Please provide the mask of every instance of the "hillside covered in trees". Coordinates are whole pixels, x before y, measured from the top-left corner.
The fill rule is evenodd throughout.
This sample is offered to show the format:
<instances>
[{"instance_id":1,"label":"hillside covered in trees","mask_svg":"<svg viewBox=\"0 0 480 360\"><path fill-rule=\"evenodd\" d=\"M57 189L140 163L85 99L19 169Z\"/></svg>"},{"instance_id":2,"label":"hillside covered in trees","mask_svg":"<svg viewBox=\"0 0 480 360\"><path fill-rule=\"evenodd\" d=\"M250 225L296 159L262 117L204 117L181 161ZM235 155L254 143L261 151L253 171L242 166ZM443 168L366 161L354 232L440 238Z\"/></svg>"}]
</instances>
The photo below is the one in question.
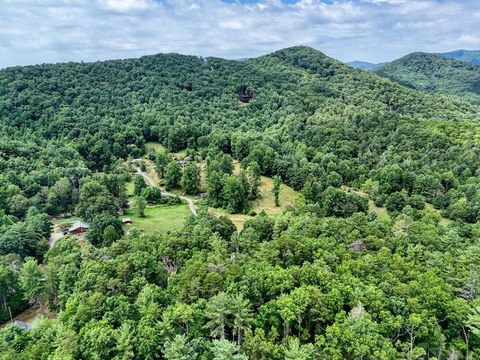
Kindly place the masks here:
<instances>
[{"instance_id":1,"label":"hillside covered in trees","mask_svg":"<svg viewBox=\"0 0 480 360\"><path fill-rule=\"evenodd\" d=\"M480 66L444 57L439 55L424 53L413 53L394 61L378 67L373 70L376 74L390 79L400 84L420 91L435 92L462 97L477 104L480 103Z\"/></svg>"},{"instance_id":2,"label":"hillside covered in trees","mask_svg":"<svg viewBox=\"0 0 480 360\"><path fill-rule=\"evenodd\" d=\"M439 56L443 58L451 59L475 65L480 65L480 50L456 50L448 52L432 54L425 53L428 55L432 55ZM372 71L382 66L387 65L391 62L378 63L374 63L362 61L352 61L346 63L355 68L367 71Z\"/></svg>"},{"instance_id":3,"label":"hillside covered in trees","mask_svg":"<svg viewBox=\"0 0 480 360\"><path fill-rule=\"evenodd\" d=\"M58 313L56 319L40 318L29 331L11 324L0 330L0 359L443 359L480 358L480 259L480 185L479 106L456 97L418 92L374 74L356 70L309 47L293 47L254 59L239 61L169 54L115 61L29 66L0 70L0 321L34 304ZM127 184L133 183L134 205L141 210L147 202L164 202L162 190L147 185L132 164L141 157L149 159L167 191L198 196L203 181L206 191L196 205L199 214L190 216L180 230L149 234L123 228L119 216L132 206L126 195ZM208 213L207 207L223 208L230 213L248 213L250 201L258 197L259 176L272 177L276 203L281 182L302 193L300 202L274 217L264 212L251 215L240 231L226 216L216 217ZM48 248L52 218L72 213L91 225L83 241L69 235ZM146 151L145 142L160 143L166 151ZM190 161L176 159L181 150Z\"/></svg>"},{"instance_id":4,"label":"hillside covered in trees","mask_svg":"<svg viewBox=\"0 0 480 360\"><path fill-rule=\"evenodd\" d=\"M454 51L448 52L438 54L444 57L466 62L477 65L480 65L480 50L458 50Z\"/></svg>"}]
</instances>

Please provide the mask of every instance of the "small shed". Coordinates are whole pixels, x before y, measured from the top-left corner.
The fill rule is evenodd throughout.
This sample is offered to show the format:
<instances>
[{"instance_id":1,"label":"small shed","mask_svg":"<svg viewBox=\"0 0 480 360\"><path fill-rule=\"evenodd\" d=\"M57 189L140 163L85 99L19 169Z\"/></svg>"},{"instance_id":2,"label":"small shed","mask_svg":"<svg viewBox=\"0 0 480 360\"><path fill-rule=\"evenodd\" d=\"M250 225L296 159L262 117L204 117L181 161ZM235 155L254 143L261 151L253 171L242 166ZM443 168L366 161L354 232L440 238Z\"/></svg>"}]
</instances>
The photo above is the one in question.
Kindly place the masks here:
<instances>
[{"instance_id":1,"label":"small shed","mask_svg":"<svg viewBox=\"0 0 480 360\"><path fill-rule=\"evenodd\" d=\"M122 221L123 224L126 225L131 225L133 223L131 219L132 218L123 218Z\"/></svg>"},{"instance_id":2,"label":"small shed","mask_svg":"<svg viewBox=\"0 0 480 360\"><path fill-rule=\"evenodd\" d=\"M68 233L71 234L80 234L84 233L89 229L89 225L87 223L80 221L79 221L75 223L68 229Z\"/></svg>"}]
</instances>

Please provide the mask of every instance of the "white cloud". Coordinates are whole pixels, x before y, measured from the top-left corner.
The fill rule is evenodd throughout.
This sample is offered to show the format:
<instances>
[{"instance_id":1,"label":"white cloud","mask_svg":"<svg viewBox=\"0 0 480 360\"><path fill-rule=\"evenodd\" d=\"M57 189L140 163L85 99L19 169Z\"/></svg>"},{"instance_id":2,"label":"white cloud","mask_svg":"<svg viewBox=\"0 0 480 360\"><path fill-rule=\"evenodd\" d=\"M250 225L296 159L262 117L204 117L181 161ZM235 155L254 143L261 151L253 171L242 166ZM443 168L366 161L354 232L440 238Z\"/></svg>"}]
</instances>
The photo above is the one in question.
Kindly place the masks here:
<instances>
[{"instance_id":1,"label":"white cloud","mask_svg":"<svg viewBox=\"0 0 480 360\"><path fill-rule=\"evenodd\" d=\"M431 0L332 0L301 0L294 3L285 3L280 0L260 0L255 3L243 3L239 0L228 3L220 0L0 0L0 67L21 64L66 61L85 61L112 58L134 57L153 53L170 51L207 56L240 58L259 55L285 47L300 44L312 46L342 60L386 61L413 51L444 51L463 47L480 49L480 28L478 24L480 5L477 1Z\"/></svg>"},{"instance_id":2,"label":"white cloud","mask_svg":"<svg viewBox=\"0 0 480 360\"><path fill-rule=\"evenodd\" d=\"M458 40L460 44L462 44L472 46L478 46L479 43L480 45L480 34L466 33L460 36Z\"/></svg>"},{"instance_id":3,"label":"white cloud","mask_svg":"<svg viewBox=\"0 0 480 360\"><path fill-rule=\"evenodd\" d=\"M143 10L151 7L155 4L147 0L103 0L102 2L109 8L113 10L120 11L125 12L123 11L139 10Z\"/></svg>"},{"instance_id":4,"label":"white cloud","mask_svg":"<svg viewBox=\"0 0 480 360\"><path fill-rule=\"evenodd\" d=\"M410 0L364 0L365 3L380 4L389 4L394 5L406 3L406 2Z\"/></svg>"}]
</instances>

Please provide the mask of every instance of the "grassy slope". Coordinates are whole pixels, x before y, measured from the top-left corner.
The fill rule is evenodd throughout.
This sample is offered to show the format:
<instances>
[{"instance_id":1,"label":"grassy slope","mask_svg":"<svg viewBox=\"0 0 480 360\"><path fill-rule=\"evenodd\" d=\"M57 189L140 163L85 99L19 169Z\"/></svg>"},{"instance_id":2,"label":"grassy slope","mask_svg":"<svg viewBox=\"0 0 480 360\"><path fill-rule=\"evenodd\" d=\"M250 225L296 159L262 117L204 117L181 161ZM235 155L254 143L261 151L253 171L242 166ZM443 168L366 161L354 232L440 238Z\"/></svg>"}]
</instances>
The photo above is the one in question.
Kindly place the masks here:
<instances>
[{"instance_id":1,"label":"grassy slope","mask_svg":"<svg viewBox=\"0 0 480 360\"><path fill-rule=\"evenodd\" d=\"M387 209L384 206L380 207L376 205L374 201L368 198L370 197L364 192L358 190L348 189L348 187L343 187L343 190L347 191L349 190L355 193L365 197L369 199L369 203L369 210L372 211L376 212L378 216L389 216ZM446 226L453 222L452 220L442 217L440 221L440 225ZM436 212L441 215L440 211L436 209L435 209L433 205L429 203L426 203L425 208L428 209L432 210Z\"/></svg>"},{"instance_id":2,"label":"grassy slope","mask_svg":"<svg viewBox=\"0 0 480 360\"><path fill-rule=\"evenodd\" d=\"M260 197L252 203L252 209L257 213L263 210L268 214L274 216L279 214L287 207L293 205L298 202L301 198L300 194L287 185L282 184L280 190L280 207L275 207L274 198L272 191L273 185L273 179L268 177L262 176L259 188ZM238 230L241 230L245 221L252 218L252 216L240 214L228 214L225 210L221 209L210 208L209 211L212 215L219 216L224 215L231 219L234 224L236 225Z\"/></svg>"}]
</instances>

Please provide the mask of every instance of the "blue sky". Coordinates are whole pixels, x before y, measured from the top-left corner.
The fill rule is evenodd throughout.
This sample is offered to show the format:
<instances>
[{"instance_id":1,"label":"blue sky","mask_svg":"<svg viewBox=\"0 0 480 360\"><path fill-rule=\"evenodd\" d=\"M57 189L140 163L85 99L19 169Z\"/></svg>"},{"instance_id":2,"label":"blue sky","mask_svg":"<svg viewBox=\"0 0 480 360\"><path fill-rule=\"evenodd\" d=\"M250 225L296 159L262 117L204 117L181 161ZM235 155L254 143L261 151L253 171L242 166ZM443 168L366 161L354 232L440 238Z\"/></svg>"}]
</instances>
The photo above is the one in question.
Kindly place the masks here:
<instances>
[{"instance_id":1,"label":"blue sky","mask_svg":"<svg viewBox=\"0 0 480 360\"><path fill-rule=\"evenodd\" d=\"M480 50L480 0L296 0L68 0L0 0L0 67L48 62L85 61L132 57L161 52L170 52L231 58L242 58L256 56L293 45L309 45L343 61L362 60L377 62L391 60L414 51L440 52L463 48Z\"/></svg>"}]
</instances>

